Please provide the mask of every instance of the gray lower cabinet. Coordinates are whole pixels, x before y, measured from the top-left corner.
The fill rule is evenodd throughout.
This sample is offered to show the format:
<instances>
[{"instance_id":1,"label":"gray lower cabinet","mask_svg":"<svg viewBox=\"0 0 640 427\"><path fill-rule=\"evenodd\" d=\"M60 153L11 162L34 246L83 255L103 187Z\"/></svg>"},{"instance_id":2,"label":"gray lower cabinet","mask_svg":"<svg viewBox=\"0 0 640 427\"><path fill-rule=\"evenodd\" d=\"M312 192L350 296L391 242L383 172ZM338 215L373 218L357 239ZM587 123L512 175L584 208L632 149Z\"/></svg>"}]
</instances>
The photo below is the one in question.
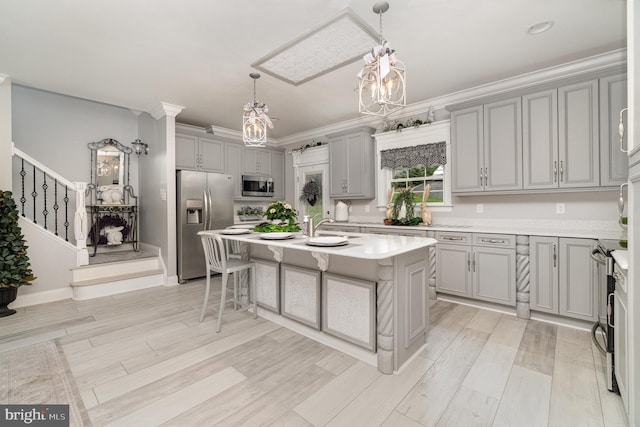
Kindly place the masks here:
<instances>
[{"instance_id":1,"label":"gray lower cabinet","mask_svg":"<svg viewBox=\"0 0 640 427\"><path fill-rule=\"evenodd\" d=\"M280 314L280 267L278 262L259 259L252 259L255 265L255 270L256 276L255 280L257 303L261 307Z\"/></svg>"},{"instance_id":2,"label":"gray lower cabinet","mask_svg":"<svg viewBox=\"0 0 640 427\"><path fill-rule=\"evenodd\" d=\"M320 310L321 296L321 272L317 270L313 270L281 263L281 315L319 330L321 326L320 322L321 308Z\"/></svg>"},{"instance_id":3,"label":"gray lower cabinet","mask_svg":"<svg viewBox=\"0 0 640 427\"><path fill-rule=\"evenodd\" d=\"M590 321L596 321L598 313L597 273L595 264L591 258L591 252L595 246L595 241L588 239L564 238L531 236L530 241L530 309Z\"/></svg>"},{"instance_id":4,"label":"gray lower cabinet","mask_svg":"<svg viewBox=\"0 0 640 427\"><path fill-rule=\"evenodd\" d=\"M625 407L628 411L629 405L628 388L630 379L629 376L629 343L628 312L628 298L627 287L628 281L624 270L620 269L618 264L614 264L614 276L616 279L616 288L614 294L614 338L615 348L614 359L615 374L621 397Z\"/></svg>"},{"instance_id":5,"label":"gray lower cabinet","mask_svg":"<svg viewBox=\"0 0 640 427\"><path fill-rule=\"evenodd\" d=\"M176 148L175 157L176 169L185 169L198 170L210 172L224 172L224 142L215 140L210 138L179 134L176 134Z\"/></svg>"},{"instance_id":6,"label":"gray lower cabinet","mask_svg":"<svg viewBox=\"0 0 640 427\"><path fill-rule=\"evenodd\" d=\"M436 246L436 291L466 297L507 305L515 306L516 263L515 248L515 235L437 232L436 239L440 242Z\"/></svg>"},{"instance_id":7,"label":"gray lower cabinet","mask_svg":"<svg viewBox=\"0 0 640 427\"><path fill-rule=\"evenodd\" d=\"M620 111L627 106L627 81L626 74L620 74L600 79L600 186L617 186L627 182L628 172L628 155L621 150L628 150L628 140L626 131L622 143L620 139L618 126L620 117Z\"/></svg>"},{"instance_id":8,"label":"gray lower cabinet","mask_svg":"<svg viewBox=\"0 0 640 427\"><path fill-rule=\"evenodd\" d=\"M425 230L407 229L396 228L390 227L363 227L361 230L362 233L374 234L393 235L416 236L426 237L427 233Z\"/></svg>"}]
</instances>

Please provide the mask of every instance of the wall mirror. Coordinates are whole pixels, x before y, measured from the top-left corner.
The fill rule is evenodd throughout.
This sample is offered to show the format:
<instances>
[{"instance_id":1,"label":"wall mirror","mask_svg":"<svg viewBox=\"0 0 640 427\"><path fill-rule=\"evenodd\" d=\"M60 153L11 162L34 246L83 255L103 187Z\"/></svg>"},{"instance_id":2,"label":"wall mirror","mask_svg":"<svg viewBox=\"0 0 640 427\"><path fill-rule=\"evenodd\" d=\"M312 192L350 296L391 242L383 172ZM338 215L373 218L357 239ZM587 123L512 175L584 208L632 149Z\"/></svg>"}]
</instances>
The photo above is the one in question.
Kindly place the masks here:
<instances>
[{"instance_id":1,"label":"wall mirror","mask_svg":"<svg viewBox=\"0 0 640 427\"><path fill-rule=\"evenodd\" d=\"M130 155L134 149L125 146L116 140L109 137L98 142L92 142L88 144L91 154L91 177L87 192L91 194L91 204L114 205L123 205L133 204L136 198L134 194L133 189L129 184Z\"/></svg>"}]
</instances>

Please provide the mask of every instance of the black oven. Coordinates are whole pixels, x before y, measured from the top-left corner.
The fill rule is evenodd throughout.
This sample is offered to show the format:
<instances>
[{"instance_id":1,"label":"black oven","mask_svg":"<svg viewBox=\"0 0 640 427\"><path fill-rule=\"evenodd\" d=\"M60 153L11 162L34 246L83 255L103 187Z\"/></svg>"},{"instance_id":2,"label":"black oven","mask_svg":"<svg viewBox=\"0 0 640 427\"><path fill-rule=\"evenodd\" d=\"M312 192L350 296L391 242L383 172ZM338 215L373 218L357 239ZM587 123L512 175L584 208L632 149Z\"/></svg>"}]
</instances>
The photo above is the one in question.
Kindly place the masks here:
<instances>
[{"instance_id":1,"label":"black oven","mask_svg":"<svg viewBox=\"0 0 640 427\"><path fill-rule=\"evenodd\" d=\"M273 179L268 176L264 176L242 175L242 196L265 197L272 197L274 193L274 186Z\"/></svg>"},{"instance_id":2,"label":"black oven","mask_svg":"<svg viewBox=\"0 0 640 427\"><path fill-rule=\"evenodd\" d=\"M598 265L599 289L599 299L600 303L599 312L599 319L592 328L592 338L598 349L605 354L606 360L606 378L608 390L620 394L615 376L614 361L615 346L614 337L614 294L616 283L615 277L613 276L614 266L614 259L611 253L615 250L626 249L623 245L627 241L600 239L597 246L592 252L592 258Z\"/></svg>"}]
</instances>

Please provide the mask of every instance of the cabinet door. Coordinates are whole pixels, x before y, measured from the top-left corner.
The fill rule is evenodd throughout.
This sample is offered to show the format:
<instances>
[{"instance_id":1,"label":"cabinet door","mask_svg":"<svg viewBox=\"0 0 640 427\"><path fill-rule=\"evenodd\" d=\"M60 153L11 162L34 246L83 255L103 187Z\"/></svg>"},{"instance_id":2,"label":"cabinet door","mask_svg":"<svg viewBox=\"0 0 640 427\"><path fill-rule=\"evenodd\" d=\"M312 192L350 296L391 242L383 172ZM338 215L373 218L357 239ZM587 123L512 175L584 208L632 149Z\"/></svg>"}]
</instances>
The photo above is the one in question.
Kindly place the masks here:
<instances>
[{"instance_id":1,"label":"cabinet door","mask_svg":"<svg viewBox=\"0 0 640 427\"><path fill-rule=\"evenodd\" d=\"M199 154L198 147L198 138L194 136L176 134L176 146L175 158L176 169L190 169L194 170L198 168L199 164L198 159Z\"/></svg>"},{"instance_id":2,"label":"cabinet door","mask_svg":"<svg viewBox=\"0 0 640 427\"><path fill-rule=\"evenodd\" d=\"M592 80L558 88L559 162L559 187L586 187L599 186L599 130L598 119L599 115L598 106L598 80Z\"/></svg>"},{"instance_id":3,"label":"cabinet door","mask_svg":"<svg viewBox=\"0 0 640 427\"><path fill-rule=\"evenodd\" d=\"M627 296L622 292L617 289L614 293L614 337L615 349L614 358L615 374L621 397L626 408L628 409L628 385L629 381L628 366L629 362L628 357L628 329Z\"/></svg>"},{"instance_id":4,"label":"cabinet door","mask_svg":"<svg viewBox=\"0 0 640 427\"><path fill-rule=\"evenodd\" d=\"M484 105L484 162L485 190L507 190L522 189L522 134L521 123L522 119L521 106L521 98L519 97Z\"/></svg>"},{"instance_id":5,"label":"cabinet door","mask_svg":"<svg viewBox=\"0 0 640 427\"><path fill-rule=\"evenodd\" d=\"M280 267L278 262L270 261L259 259L250 259L255 265L255 283L257 304L264 308L280 314ZM250 300L253 301L253 296Z\"/></svg>"},{"instance_id":6,"label":"cabinet door","mask_svg":"<svg viewBox=\"0 0 640 427\"><path fill-rule=\"evenodd\" d=\"M256 172L260 175L271 175L272 171L271 162L271 150L263 149L256 149Z\"/></svg>"},{"instance_id":7,"label":"cabinet door","mask_svg":"<svg viewBox=\"0 0 640 427\"><path fill-rule=\"evenodd\" d=\"M558 164L557 89L523 96L522 100L523 108L522 118L523 136L523 171L524 177L523 188L528 189L558 188Z\"/></svg>"},{"instance_id":8,"label":"cabinet door","mask_svg":"<svg viewBox=\"0 0 640 427\"><path fill-rule=\"evenodd\" d=\"M233 178L234 194L234 198L240 198L241 196L242 179L241 166L241 155L242 147L238 144L227 142L225 148L225 173L231 175Z\"/></svg>"},{"instance_id":9,"label":"cabinet door","mask_svg":"<svg viewBox=\"0 0 640 427\"><path fill-rule=\"evenodd\" d=\"M453 174L452 192L475 192L484 190L483 180L484 176L483 127L483 105L471 108L452 112L451 117L452 160Z\"/></svg>"},{"instance_id":10,"label":"cabinet door","mask_svg":"<svg viewBox=\"0 0 640 427\"><path fill-rule=\"evenodd\" d=\"M283 152L275 151L271 151L271 174L273 178L274 186L274 194L273 198L279 200L284 199L285 195L285 158Z\"/></svg>"},{"instance_id":11,"label":"cabinet door","mask_svg":"<svg viewBox=\"0 0 640 427\"><path fill-rule=\"evenodd\" d=\"M470 269L471 259L471 247L462 245L437 244L436 247L436 289L440 292L453 294L467 297L471 296L471 283L472 277Z\"/></svg>"},{"instance_id":12,"label":"cabinet door","mask_svg":"<svg viewBox=\"0 0 640 427\"><path fill-rule=\"evenodd\" d=\"M347 196L356 195L362 195L364 187L366 184L363 179L365 157L364 159L365 147L364 134L357 134L355 135L350 135L346 137L347 160L347 174L346 178L347 192L346 190Z\"/></svg>"},{"instance_id":13,"label":"cabinet door","mask_svg":"<svg viewBox=\"0 0 640 427\"><path fill-rule=\"evenodd\" d=\"M627 106L627 84L626 74L600 78L600 172L601 186L618 186L623 183L627 182L628 172L628 156L621 149L620 139L618 129L620 111ZM628 149L627 131L622 142L624 149Z\"/></svg>"},{"instance_id":14,"label":"cabinet door","mask_svg":"<svg viewBox=\"0 0 640 427\"><path fill-rule=\"evenodd\" d=\"M515 265L515 249L509 249L474 247L472 258L473 281L472 294L474 298L512 306L516 306L515 294L516 290Z\"/></svg>"},{"instance_id":15,"label":"cabinet door","mask_svg":"<svg viewBox=\"0 0 640 427\"><path fill-rule=\"evenodd\" d=\"M242 174L252 174L254 175L258 173L256 169L257 161L257 152L255 148L249 148L243 147L242 152Z\"/></svg>"},{"instance_id":16,"label":"cabinet door","mask_svg":"<svg viewBox=\"0 0 640 427\"><path fill-rule=\"evenodd\" d=\"M531 310L541 311L551 313L558 314L559 310L558 297L559 288L558 279L558 239L554 237L546 237L530 236L530 306Z\"/></svg>"},{"instance_id":17,"label":"cabinet door","mask_svg":"<svg viewBox=\"0 0 640 427\"><path fill-rule=\"evenodd\" d=\"M559 280L559 314L589 321L595 321L598 317L598 301L596 264L591 257L591 253L597 242L588 239L560 238L559 243L559 257L560 261Z\"/></svg>"},{"instance_id":18,"label":"cabinet door","mask_svg":"<svg viewBox=\"0 0 640 427\"><path fill-rule=\"evenodd\" d=\"M348 151L347 149L346 138L337 138L329 140L329 149L330 159L329 163L330 173L330 197L344 197L347 190L346 186L347 180L347 164L348 160L347 155Z\"/></svg>"},{"instance_id":19,"label":"cabinet door","mask_svg":"<svg viewBox=\"0 0 640 427\"><path fill-rule=\"evenodd\" d=\"M319 330L321 326L320 324L321 310L320 306L321 302L321 273L320 271L298 267L282 263L281 268L281 315Z\"/></svg>"},{"instance_id":20,"label":"cabinet door","mask_svg":"<svg viewBox=\"0 0 640 427\"><path fill-rule=\"evenodd\" d=\"M224 142L218 141L212 139L200 137L199 140L200 162L200 169L204 171L224 173Z\"/></svg>"}]
</instances>

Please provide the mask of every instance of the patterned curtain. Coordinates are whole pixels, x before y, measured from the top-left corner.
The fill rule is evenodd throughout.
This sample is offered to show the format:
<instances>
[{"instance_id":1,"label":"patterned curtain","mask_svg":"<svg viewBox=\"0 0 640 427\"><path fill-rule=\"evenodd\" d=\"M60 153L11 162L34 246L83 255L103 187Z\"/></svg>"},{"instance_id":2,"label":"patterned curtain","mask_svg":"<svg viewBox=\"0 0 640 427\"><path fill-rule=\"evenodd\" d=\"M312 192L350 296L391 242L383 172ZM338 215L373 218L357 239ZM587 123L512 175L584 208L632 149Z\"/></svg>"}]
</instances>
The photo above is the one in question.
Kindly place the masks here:
<instances>
[{"instance_id":1,"label":"patterned curtain","mask_svg":"<svg viewBox=\"0 0 640 427\"><path fill-rule=\"evenodd\" d=\"M387 167L392 169L399 168L409 168L421 165L426 166L437 164L446 164L446 142L442 142L426 144L422 145L384 150L381 151L381 168Z\"/></svg>"}]
</instances>

